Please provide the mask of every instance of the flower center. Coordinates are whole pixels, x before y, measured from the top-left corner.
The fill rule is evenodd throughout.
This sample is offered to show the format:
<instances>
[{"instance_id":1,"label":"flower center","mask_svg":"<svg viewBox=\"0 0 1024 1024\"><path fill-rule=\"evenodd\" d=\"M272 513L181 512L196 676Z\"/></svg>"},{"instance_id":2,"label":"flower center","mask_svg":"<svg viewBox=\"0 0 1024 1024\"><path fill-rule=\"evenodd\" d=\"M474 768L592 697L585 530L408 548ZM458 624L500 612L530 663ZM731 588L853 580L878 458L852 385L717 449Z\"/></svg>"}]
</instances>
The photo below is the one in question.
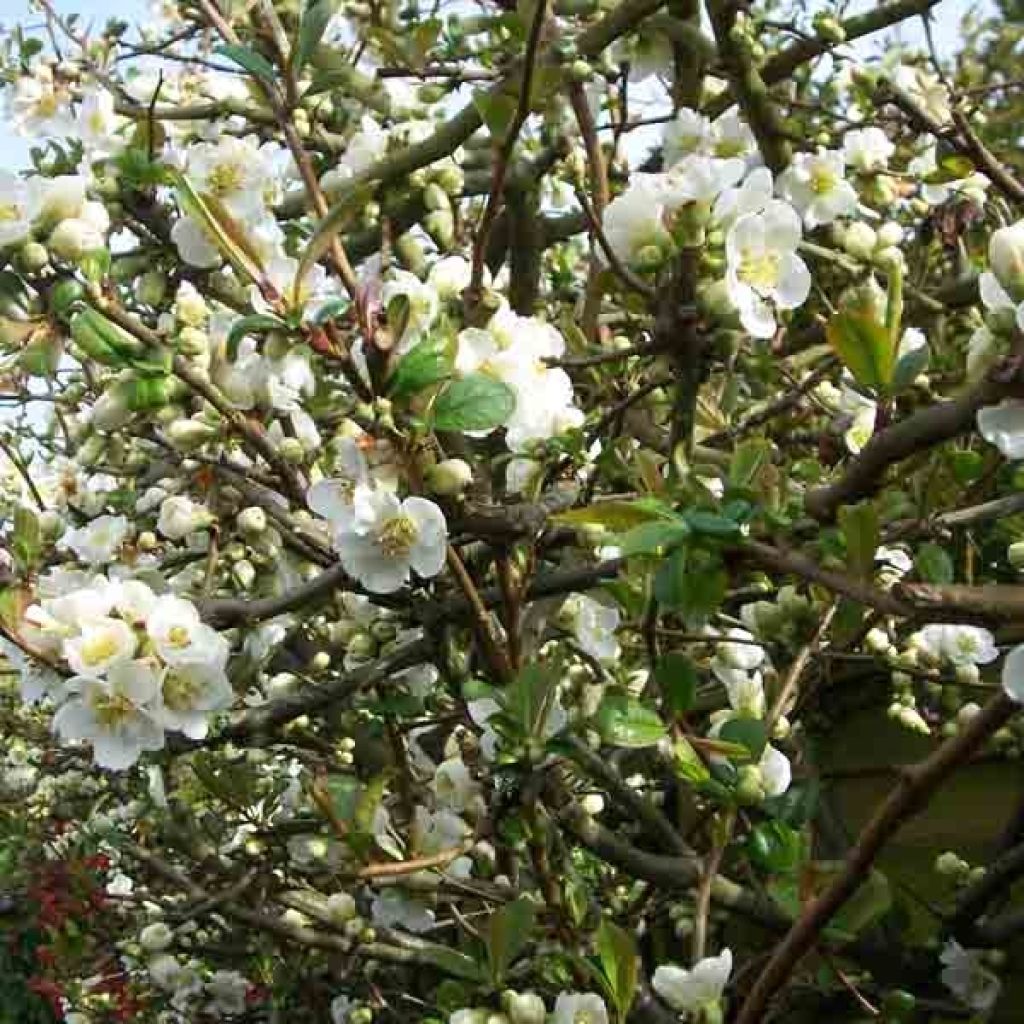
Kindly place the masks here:
<instances>
[{"instance_id":1,"label":"flower center","mask_svg":"<svg viewBox=\"0 0 1024 1024\"><path fill-rule=\"evenodd\" d=\"M834 189L838 181L838 177L834 171L829 166L819 166L814 169L811 174L810 183L811 190L818 195L826 194Z\"/></svg>"},{"instance_id":2,"label":"flower center","mask_svg":"<svg viewBox=\"0 0 1024 1024\"><path fill-rule=\"evenodd\" d=\"M418 537L418 530L412 519L405 515L399 515L389 520L382 528L378 537L378 545L386 556L391 557L403 556L408 553Z\"/></svg>"},{"instance_id":3,"label":"flower center","mask_svg":"<svg viewBox=\"0 0 1024 1024\"><path fill-rule=\"evenodd\" d=\"M744 155L746 147L741 138L725 138L717 141L714 147L714 155L722 159L737 157Z\"/></svg>"},{"instance_id":4,"label":"flower center","mask_svg":"<svg viewBox=\"0 0 1024 1024\"><path fill-rule=\"evenodd\" d=\"M165 679L162 690L165 705L173 711L183 711L192 708L200 691L200 687L197 682L179 674L169 674Z\"/></svg>"},{"instance_id":5,"label":"flower center","mask_svg":"<svg viewBox=\"0 0 1024 1024\"><path fill-rule=\"evenodd\" d=\"M129 698L121 694L99 694L92 699L92 708L97 722L103 727L109 729L115 728L131 717L136 710L134 705Z\"/></svg>"},{"instance_id":6,"label":"flower center","mask_svg":"<svg viewBox=\"0 0 1024 1024\"><path fill-rule=\"evenodd\" d=\"M49 117L55 114L58 108L57 96L53 93L45 93L38 101L36 105L36 115L42 117Z\"/></svg>"},{"instance_id":7,"label":"flower center","mask_svg":"<svg viewBox=\"0 0 1024 1024\"><path fill-rule=\"evenodd\" d=\"M89 638L82 646L82 659L85 664L92 666L103 663L114 656L118 650L117 639L111 633L100 633Z\"/></svg>"},{"instance_id":8,"label":"flower center","mask_svg":"<svg viewBox=\"0 0 1024 1024\"><path fill-rule=\"evenodd\" d=\"M225 162L216 165L211 171L208 178L208 187L210 192L217 197L223 197L242 190L245 179L244 169L236 163Z\"/></svg>"},{"instance_id":9,"label":"flower center","mask_svg":"<svg viewBox=\"0 0 1024 1024\"><path fill-rule=\"evenodd\" d=\"M16 203L10 202L0 202L0 222L12 222L20 219L20 208Z\"/></svg>"},{"instance_id":10,"label":"flower center","mask_svg":"<svg viewBox=\"0 0 1024 1024\"><path fill-rule=\"evenodd\" d=\"M741 280L759 292L765 292L774 288L778 280L780 268L780 258L777 252L769 251L763 251L745 250L741 255L738 275Z\"/></svg>"},{"instance_id":11,"label":"flower center","mask_svg":"<svg viewBox=\"0 0 1024 1024\"><path fill-rule=\"evenodd\" d=\"M173 646L177 648L182 648L188 645L190 640L189 631L186 626L176 625L169 630L167 636L168 642Z\"/></svg>"}]
</instances>

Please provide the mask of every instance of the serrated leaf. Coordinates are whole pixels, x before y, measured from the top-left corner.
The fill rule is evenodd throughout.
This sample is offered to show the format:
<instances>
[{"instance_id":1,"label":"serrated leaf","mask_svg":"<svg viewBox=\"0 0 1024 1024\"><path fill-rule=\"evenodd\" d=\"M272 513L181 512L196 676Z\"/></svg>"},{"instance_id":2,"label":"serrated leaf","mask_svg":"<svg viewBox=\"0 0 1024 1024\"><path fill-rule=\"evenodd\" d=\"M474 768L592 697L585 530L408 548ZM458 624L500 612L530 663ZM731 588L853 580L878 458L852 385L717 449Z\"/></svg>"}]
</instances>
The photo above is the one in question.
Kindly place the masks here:
<instances>
[{"instance_id":1,"label":"serrated leaf","mask_svg":"<svg viewBox=\"0 0 1024 1024\"><path fill-rule=\"evenodd\" d=\"M450 382L440 391L432 407L432 421L434 429L444 431L484 431L494 429L504 424L514 412L516 404L515 392L502 381L481 373L474 373Z\"/></svg>"},{"instance_id":2,"label":"serrated leaf","mask_svg":"<svg viewBox=\"0 0 1024 1024\"><path fill-rule=\"evenodd\" d=\"M691 659L680 652L669 652L659 658L654 670L654 677L661 693L667 709L676 714L685 714L694 706L698 682L696 669Z\"/></svg>"},{"instance_id":3,"label":"serrated leaf","mask_svg":"<svg viewBox=\"0 0 1024 1024\"><path fill-rule=\"evenodd\" d=\"M952 559L947 551L937 544L929 542L921 546L914 558L914 564L918 574L925 582L936 584L945 584L952 583L955 577L955 571Z\"/></svg>"},{"instance_id":4,"label":"serrated leaf","mask_svg":"<svg viewBox=\"0 0 1024 1024\"><path fill-rule=\"evenodd\" d=\"M224 44L214 48L214 53L225 57L267 84L273 86L275 81L276 73L274 66L261 54L252 48L239 44Z\"/></svg>"},{"instance_id":5,"label":"serrated leaf","mask_svg":"<svg viewBox=\"0 0 1024 1024\"><path fill-rule=\"evenodd\" d=\"M497 986L501 985L508 969L529 942L536 917L536 908L532 900L521 896L492 914L488 921L485 937L485 943L492 982Z\"/></svg>"},{"instance_id":6,"label":"serrated leaf","mask_svg":"<svg viewBox=\"0 0 1024 1024\"><path fill-rule=\"evenodd\" d=\"M861 579L869 579L873 574L875 554L880 542L881 532L877 510L871 502L862 502L856 505L840 507L837 518L846 543L847 557L847 564L850 570Z\"/></svg>"},{"instance_id":7,"label":"serrated leaf","mask_svg":"<svg viewBox=\"0 0 1024 1024\"><path fill-rule=\"evenodd\" d=\"M246 335L264 333L274 330L287 330L287 324L279 318L266 314L254 314L241 317L233 323L226 338L225 347L227 358L232 361L236 359L240 342Z\"/></svg>"},{"instance_id":8,"label":"serrated leaf","mask_svg":"<svg viewBox=\"0 0 1024 1024\"><path fill-rule=\"evenodd\" d=\"M659 519L637 525L618 538L616 544L622 557L627 557L642 554L656 554L666 552L684 541L690 533L690 528L683 519L672 521Z\"/></svg>"},{"instance_id":9,"label":"serrated leaf","mask_svg":"<svg viewBox=\"0 0 1024 1024\"><path fill-rule=\"evenodd\" d=\"M768 738L767 728L762 720L743 715L729 719L722 727L718 734L718 738L727 743L735 744L745 750L753 762L759 761L767 744Z\"/></svg>"},{"instance_id":10,"label":"serrated leaf","mask_svg":"<svg viewBox=\"0 0 1024 1024\"><path fill-rule=\"evenodd\" d=\"M300 72L310 60L324 35L334 13L335 0L309 0L301 19L292 55L292 64L296 73Z\"/></svg>"},{"instance_id":11,"label":"serrated leaf","mask_svg":"<svg viewBox=\"0 0 1024 1024\"><path fill-rule=\"evenodd\" d=\"M616 747L641 748L655 745L666 733L666 728L657 712L634 697L623 694L613 693L604 698L595 716L595 724L604 742Z\"/></svg>"},{"instance_id":12,"label":"serrated leaf","mask_svg":"<svg viewBox=\"0 0 1024 1024\"><path fill-rule=\"evenodd\" d=\"M671 508L656 499L644 498L634 501L613 500L600 502L583 508L571 509L551 517L556 524L570 527L601 526L614 532L624 532L642 524L658 520L676 521Z\"/></svg>"},{"instance_id":13,"label":"serrated leaf","mask_svg":"<svg viewBox=\"0 0 1024 1024\"><path fill-rule=\"evenodd\" d=\"M877 393L885 391L892 382L895 362L895 344L887 329L868 312L849 310L835 313L826 325L826 337L839 359L863 388Z\"/></svg>"},{"instance_id":14,"label":"serrated leaf","mask_svg":"<svg viewBox=\"0 0 1024 1024\"><path fill-rule=\"evenodd\" d=\"M417 393L451 375L454 361L452 347L449 340L440 335L431 335L418 343L401 358L389 380L388 393L392 399L400 399Z\"/></svg>"},{"instance_id":15,"label":"serrated leaf","mask_svg":"<svg viewBox=\"0 0 1024 1024\"><path fill-rule=\"evenodd\" d=\"M625 1021L636 995L639 977L639 956L636 941L633 935L607 920L602 920L597 936L597 949L603 975L619 1021Z\"/></svg>"}]
</instances>

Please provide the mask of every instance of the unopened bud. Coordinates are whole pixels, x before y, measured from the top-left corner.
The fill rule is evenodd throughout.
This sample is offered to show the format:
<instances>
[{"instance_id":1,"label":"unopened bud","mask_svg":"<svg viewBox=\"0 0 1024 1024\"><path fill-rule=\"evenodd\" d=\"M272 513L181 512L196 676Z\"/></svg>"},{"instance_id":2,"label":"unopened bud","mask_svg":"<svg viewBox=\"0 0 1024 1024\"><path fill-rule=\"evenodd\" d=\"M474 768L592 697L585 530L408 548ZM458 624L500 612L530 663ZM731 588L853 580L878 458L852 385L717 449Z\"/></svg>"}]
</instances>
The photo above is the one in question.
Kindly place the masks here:
<instances>
[{"instance_id":1,"label":"unopened bud","mask_svg":"<svg viewBox=\"0 0 1024 1024\"><path fill-rule=\"evenodd\" d=\"M267 527L267 515L263 508L256 506L249 506L239 512L236 520L239 531L248 536L257 536L263 533Z\"/></svg>"},{"instance_id":2,"label":"unopened bud","mask_svg":"<svg viewBox=\"0 0 1024 1024\"><path fill-rule=\"evenodd\" d=\"M460 494L472 483L473 475L472 470L468 463L460 458L447 459L428 468L425 475L425 482L430 491L440 496L455 496Z\"/></svg>"}]
</instances>

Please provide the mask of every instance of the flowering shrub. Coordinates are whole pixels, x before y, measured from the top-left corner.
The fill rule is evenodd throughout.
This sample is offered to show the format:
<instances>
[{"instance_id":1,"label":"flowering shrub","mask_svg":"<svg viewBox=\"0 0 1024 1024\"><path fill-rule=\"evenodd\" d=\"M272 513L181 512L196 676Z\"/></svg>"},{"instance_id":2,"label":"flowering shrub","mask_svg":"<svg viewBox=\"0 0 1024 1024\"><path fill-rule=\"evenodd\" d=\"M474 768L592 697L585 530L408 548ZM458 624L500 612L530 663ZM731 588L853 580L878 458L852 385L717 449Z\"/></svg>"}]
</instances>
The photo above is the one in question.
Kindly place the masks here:
<instances>
[{"instance_id":1,"label":"flowering shrub","mask_svg":"<svg viewBox=\"0 0 1024 1024\"><path fill-rule=\"evenodd\" d=\"M6 671L0 683L0 1021L83 1023L319 1020L339 1024L588 1024L1016 1018L1003 982L1023 918L1013 898L1024 860L1019 807L984 863L973 835L960 850L937 849L927 897L904 892L887 857L901 829L974 761L1008 764L1022 756L1024 507L1016 461L1024 457L1024 191L1012 121L1014 84L997 71L1020 41L1014 21L975 25L960 61L893 45L878 59L865 39L919 17L929 29L935 0L890 0L856 16L709 0L706 7L649 0L432 7L318 0L183 0L156 4L151 25L86 25L37 0L41 20L0 42L7 122L31 142L31 168L0 170L0 641ZM877 708L914 750L859 828L838 820L829 753L850 709Z\"/></svg>"}]
</instances>

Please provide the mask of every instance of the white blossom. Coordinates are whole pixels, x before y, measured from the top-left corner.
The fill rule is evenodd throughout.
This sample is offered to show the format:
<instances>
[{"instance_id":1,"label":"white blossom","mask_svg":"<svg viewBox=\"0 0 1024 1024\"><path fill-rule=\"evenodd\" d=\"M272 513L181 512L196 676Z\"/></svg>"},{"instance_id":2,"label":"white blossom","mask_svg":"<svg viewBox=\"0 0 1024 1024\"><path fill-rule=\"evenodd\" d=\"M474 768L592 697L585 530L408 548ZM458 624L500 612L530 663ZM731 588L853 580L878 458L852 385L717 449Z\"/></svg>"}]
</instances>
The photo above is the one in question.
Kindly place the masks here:
<instances>
[{"instance_id":1,"label":"white blossom","mask_svg":"<svg viewBox=\"0 0 1024 1024\"><path fill-rule=\"evenodd\" d=\"M820 149L815 153L798 153L780 176L777 183L779 194L796 208L808 229L831 223L840 217L853 215L857 207L857 194L853 187L845 178L845 160L843 152Z\"/></svg>"},{"instance_id":2,"label":"white blossom","mask_svg":"<svg viewBox=\"0 0 1024 1024\"><path fill-rule=\"evenodd\" d=\"M966 949L953 939L949 939L939 956L943 966L940 977L949 990L966 1005L978 1013L986 1013L991 1010L999 996L1001 989L1000 980L981 962L982 951Z\"/></svg>"},{"instance_id":3,"label":"white blossom","mask_svg":"<svg viewBox=\"0 0 1024 1024\"><path fill-rule=\"evenodd\" d=\"M72 550L79 560L91 565L105 564L114 560L131 531L127 518L121 515L102 515L82 527L66 532L61 539L61 546Z\"/></svg>"},{"instance_id":4,"label":"white blossom","mask_svg":"<svg viewBox=\"0 0 1024 1024\"><path fill-rule=\"evenodd\" d=\"M191 534L203 529L211 523L213 518L208 508L184 495L171 495L164 499L161 505L156 529L165 537L171 540L181 540Z\"/></svg>"},{"instance_id":5,"label":"white blossom","mask_svg":"<svg viewBox=\"0 0 1024 1024\"><path fill-rule=\"evenodd\" d=\"M674 1009L682 1013L696 1013L720 1000L732 970L732 952L727 948L715 957L704 957L691 970L674 966L659 966L652 977L652 986L657 994Z\"/></svg>"},{"instance_id":6,"label":"white blossom","mask_svg":"<svg viewBox=\"0 0 1024 1024\"><path fill-rule=\"evenodd\" d=\"M603 999L595 993L578 993L562 992L557 997L551 1019L551 1024L608 1024L609 1018L606 1006Z\"/></svg>"}]
</instances>

